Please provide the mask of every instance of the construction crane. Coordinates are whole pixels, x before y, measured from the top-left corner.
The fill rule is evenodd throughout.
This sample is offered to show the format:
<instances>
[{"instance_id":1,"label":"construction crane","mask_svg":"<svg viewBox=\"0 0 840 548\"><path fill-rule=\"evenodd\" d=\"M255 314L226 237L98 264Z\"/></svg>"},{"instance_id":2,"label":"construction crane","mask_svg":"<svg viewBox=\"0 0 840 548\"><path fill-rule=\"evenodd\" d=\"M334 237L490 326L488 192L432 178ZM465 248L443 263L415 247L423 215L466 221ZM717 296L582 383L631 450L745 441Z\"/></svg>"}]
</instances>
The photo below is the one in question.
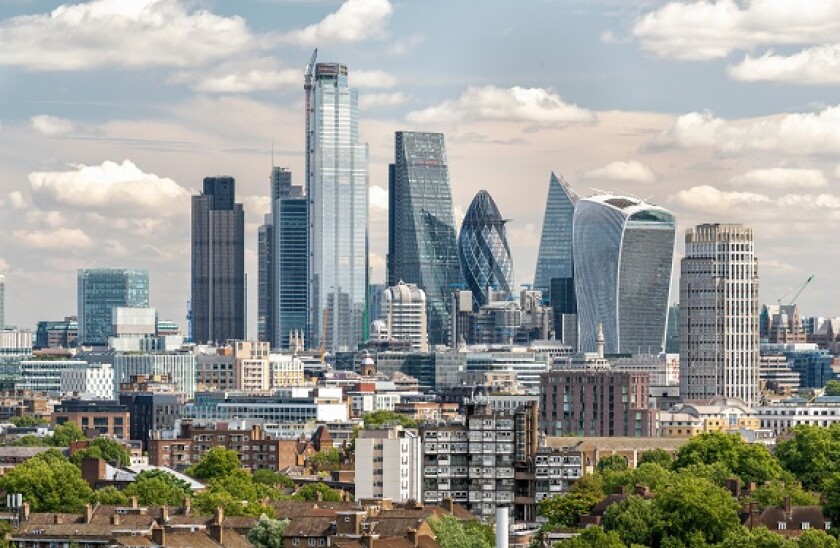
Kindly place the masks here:
<instances>
[{"instance_id":1,"label":"construction crane","mask_svg":"<svg viewBox=\"0 0 840 548\"><path fill-rule=\"evenodd\" d=\"M801 294L813 280L815 276L812 273L798 289L790 300L788 304L793 305ZM782 301L789 295L794 292L792 290L780 297L777 301L778 305L782 305Z\"/></svg>"}]
</instances>

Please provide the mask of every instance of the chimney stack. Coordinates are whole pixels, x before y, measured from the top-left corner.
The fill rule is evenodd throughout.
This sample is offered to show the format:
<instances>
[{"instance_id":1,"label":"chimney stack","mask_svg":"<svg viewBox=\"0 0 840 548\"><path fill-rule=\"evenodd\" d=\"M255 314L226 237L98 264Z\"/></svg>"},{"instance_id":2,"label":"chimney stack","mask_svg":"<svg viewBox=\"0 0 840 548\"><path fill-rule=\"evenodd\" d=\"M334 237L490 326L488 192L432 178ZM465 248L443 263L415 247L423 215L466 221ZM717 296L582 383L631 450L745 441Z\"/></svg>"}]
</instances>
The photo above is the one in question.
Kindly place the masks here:
<instances>
[{"instance_id":1,"label":"chimney stack","mask_svg":"<svg viewBox=\"0 0 840 548\"><path fill-rule=\"evenodd\" d=\"M116 513L114 513L111 517L111 524L115 526L121 524L121 519L120 514Z\"/></svg>"},{"instance_id":2,"label":"chimney stack","mask_svg":"<svg viewBox=\"0 0 840 548\"><path fill-rule=\"evenodd\" d=\"M789 495L784 496L784 507L786 519L789 520L791 519L792 511L791 499Z\"/></svg>"},{"instance_id":3,"label":"chimney stack","mask_svg":"<svg viewBox=\"0 0 840 548\"><path fill-rule=\"evenodd\" d=\"M161 508L161 521L165 524L169 522L169 509L168 507L165 503Z\"/></svg>"},{"instance_id":4,"label":"chimney stack","mask_svg":"<svg viewBox=\"0 0 840 548\"><path fill-rule=\"evenodd\" d=\"M130 499L130 505L132 509L134 509L138 508L138 497L136 496L131 496Z\"/></svg>"},{"instance_id":5,"label":"chimney stack","mask_svg":"<svg viewBox=\"0 0 840 548\"><path fill-rule=\"evenodd\" d=\"M152 529L152 542L160 546L165 546L166 536L164 527L159 525L155 525Z\"/></svg>"},{"instance_id":6,"label":"chimney stack","mask_svg":"<svg viewBox=\"0 0 840 548\"><path fill-rule=\"evenodd\" d=\"M496 541L495 548L508 548L509 544L509 508L506 506L498 505L496 509L496 520L495 527Z\"/></svg>"},{"instance_id":7,"label":"chimney stack","mask_svg":"<svg viewBox=\"0 0 840 548\"><path fill-rule=\"evenodd\" d=\"M183 514L185 515L189 515L191 510L191 498L188 494L184 496L183 505Z\"/></svg>"},{"instance_id":8,"label":"chimney stack","mask_svg":"<svg viewBox=\"0 0 840 548\"><path fill-rule=\"evenodd\" d=\"M88 503L88 504L85 505L85 523L89 523L92 521L93 515L93 509L92 505Z\"/></svg>"}]
</instances>

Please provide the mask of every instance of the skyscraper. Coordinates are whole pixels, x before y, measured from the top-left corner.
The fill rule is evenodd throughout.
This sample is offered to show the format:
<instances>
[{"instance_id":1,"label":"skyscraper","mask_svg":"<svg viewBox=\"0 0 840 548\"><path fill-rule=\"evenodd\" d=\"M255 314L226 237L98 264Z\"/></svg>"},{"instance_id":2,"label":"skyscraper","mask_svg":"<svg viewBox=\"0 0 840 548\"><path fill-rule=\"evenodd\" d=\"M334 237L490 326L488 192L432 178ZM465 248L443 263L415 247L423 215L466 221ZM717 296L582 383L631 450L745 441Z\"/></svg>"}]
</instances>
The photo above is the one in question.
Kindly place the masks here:
<instances>
[{"instance_id":1,"label":"skyscraper","mask_svg":"<svg viewBox=\"0 0 840 548\"><path fill-rule=\"evenodd\" d=\"M573 256L575 272L575 290L579 323L580 351L595 352L598 323L602 323L607 353L645 354L661 352L664 344L675 235L675 216L670 211L634 198L608 195L601 195L578 200L573 218Z\"/></svg>"},{"instance_id":2,"label":"skyscraper","mask_svg":"<svg viewBox=\"0 0 840 548\"><path fill-rule=\"evenodd\" d=\"M264 224L258 228L258 284L257 307L257 333L258 341L269 342L272 348L276 348L274 337L274 322L276 298L274 288L276 281L274 265L274 234L273 215L270 213L265 215Z\"/></svg>"},{"instance_id":3,"label":"skyscraper","mask_svg":"<svg viewBox=\"0 0 840 548\"><path fill-rule=\"evenodd\" d=\"M395 132L395 160L389 170L389 229L388 284L395 287L400 281L415 284L425 292L430 343L434 345L447 344L449 335L450 296L454 286L461 281L460 266L457 251L455 226L446 152L443 133Z\"/></svg>"},{"instance_id":4,"label":"skyscraper","mask_svg":"<svg viewBox=\"0 0 840 548\"><path fill-rule=\"evenodd\" d=\"M191 334L194 341L202 343L224 341L230 339L244 339L246 334L245 303L244 242L244 211L241 203L235 203L235 180L231 177L206 177L203 182L203 194L192 197L192 225Z\"/></svg>"},{"instance_id":5,"label":"skyscraper","mask_svg":"<svg viewBox=\"0 0 840 548\"><path fill-rule=\"evenodd\" d=\"M688 230L685 237L685 256L681 262L680 295L680 372L681 394L685 399L707 399L718 396L739 398L749 404L757 404L759 393L759 309L757 260L754 256L753 230L740 225L718 224L704 224Z\"/></svg>"},{"instance_id":6,"label":"skyscraper","mask_svg":"<svg viewBox=\"0 0 840 548\"><path fill-rule=\"evenodd\" d=\"M78 339L83 345L106 346L112 331L113 309L119 307L137 307L144 308L149 306L149 281L148 270L111 269L79 269L77 273L77 299Z\"/></svg>"},{"instance_id":7,"label":"skyscraper","mask_svg":"<svg viewBox=\"0 0 840 548\"><path fill-rule=\"evenodd\" d=\"M0 274L0 330L5 329L5 276Z\"/></svg>"},{"instance_id":8,"label":"skyscraper","mask_svg":"<svg viewBox=\"0 0 840 548\"><path fill-rule=\"evenodd\" d=\"M270 340L274 348L288 349L293 346L290 342L290 333L295 332L302 336L306 333L307 324L308 282L309 257L307 250L308 224L308 204L301 185L292 185L290 171L278 168L274 168L272 177L273 251L273 271L274 280L272 284L273 298L271 327L273 331Z\"/></svg>"},{"instance_id":9,"label":"skyscraper","mask_svg":"<svg viewBox=\"0 0 840 548\"><path fill-rule=\"evenodd\" d=\"M534 289L542 291L546 296L551 288L551 279L571 279L573 275L572 234L574 210L578 197L564 179L557 177L552 171L551 175L538 256L535 274Z\"/></svg>"},{"instance_id":10,"label":"skyscraper","mask_svg":"<svg viewBox=\"0 0 840 548\"><path fill-rule=\"evenodd\" d=\"M513 284L513 262L506 236L505 223L493 199L486 190L481 190L473 199L464 218L458 240L458 250L462 273L468 289L472 291L474 308L476 311L491 300L491 293L502 293L510 297Z\"/></svg>"},{"instance_id":11,"label":"skyscraper","mask_svg":"<svg viewBox=\"0 0 840 548\"><path fill-rule=\"evenodd\" d=\"M309 227L310 278L309 289L310 340L316 346L321 343L328 352L355 348L366 336L366 297L368 282L368 147L358 141L358 92L349 86L347 66L334 63L318 63L314 68L314 82L311 64L308 68L305 83L307 114L307 169L306 192L309 203Z\"/></svg>"}]
</instances>

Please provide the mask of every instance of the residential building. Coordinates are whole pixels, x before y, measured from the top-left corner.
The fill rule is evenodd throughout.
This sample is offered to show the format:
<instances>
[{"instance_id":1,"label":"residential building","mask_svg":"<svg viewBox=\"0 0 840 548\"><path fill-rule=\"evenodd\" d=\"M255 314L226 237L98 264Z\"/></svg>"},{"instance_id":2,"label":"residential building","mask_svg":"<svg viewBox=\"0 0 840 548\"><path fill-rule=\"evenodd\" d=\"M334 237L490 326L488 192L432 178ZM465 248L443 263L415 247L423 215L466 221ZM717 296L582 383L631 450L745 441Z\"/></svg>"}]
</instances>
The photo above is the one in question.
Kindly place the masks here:
<instances>
[{"instance_id":1,"label":"residential building","mask_svg":"<svg viewBox=\"0 0 840 548\"><path fill-rule=\"evenodd\" d=\"M98 437L103 436L121 439L129 439L130 431L130 415L128 407L112 400L94 400L66 399L56 406L52 414L51 421L52 426L73 422L77 425L90 437Z\"/></svg>"},{"instance_id":2,"label":"residential building","mask_svg":"<svg viewBox=\"0 0 840 548\"><path fill-rule=\"evenodd\" d=\"M164 352L162 353L132 354L114 354L113 359L115 389L119 388L120 384L130 382L133 376L142 376L167 375L177 388L181 392L188 398L192 398L195 392L197 358L196 354L185 352Z\"/></svg>"},{"instance_id":3,"label":"residential building","mask_svg":"<svg viewBox=\"0 0 840 548\"><path fill-rule=\"evenodd\" d=\"M415 284L407 284L401 281L385 290L383 301L383 318L386 323L388 340L409 340L412 350L426 353L429 349L429 343L427 323L427 297L424 291Z\"/></svg>"},{"instance_id":4,"label":"residential building","mask_svg":"<svg viewBox=\"0 0 840 548\"><path fill-rule=\"evenodd\" d=\"M448 344L449 334L450 308L449 295L453 286L461 282L461 274L456 242L456 233L446 151L443 133L403 132L395 133L395 161L389 167L389 222L388 285L395 286L400 282L415 284L425 292L429 342L433 345Z\"/></svg>"},{"instance_id":5,"label":"residential building","mask_svg":"<svg viewBox=\"0 0 840 548\"><path fill-rule=\"evenodd\" d=\"M244 249L244 211L241 203L235 203L235 182L232 177L221 176L204 178L202 194L192 197L191 259L192 263L190 314L191 327L190 332L191 339L200 343L223 341L230 339L244 339L246 335Z\"/></svg>"},{"instance_id":6,"label":"residential building","mask_svg":"<svg viewBox=\"0 0 840 548\"><path fill-rule=\"evenodd\" d=\"M62 396L81 396L103 400L108 400L114 397L115 391L114 370L110 364L91 364L86 367L63 370L60 374L60 392Z\"/></svg>"},{"instance_id":7,"label":"residential building","mask_svg":"<svg viewBox=\"0 0 840 548\"><path fill-rule=\"evenodd\" d=\"M594 352L599 323L603 325L606 354L657 354L663 350L664 345L676 223L674 213L635 198L611 195L599 195L576 201L573 223L573 252L576 300L579 325L580 351Z\"/></svg>"},{"instance_id":8,"label":"residential building","mask_svg":"<svg viewBox=\"0 0 840 548\"><path fill-rule=\"evenodd\" d=\"M422 466L423 460L421 439L416 432L402 429L399 425L391 428L367 429L360 430L355 442L355 498L360 499L373 498L378 499L387 498L399 503L411 500L417 501L422 500Z\"/></svg>"},{"instance_id":9,"label":"residential building","mask_svg":"<svg viewBox=\"0 0 840 548\"><path fill-rule=\"evenodd\" d=\"M109 269L79 269L77 276L77 296L78 338L82 344L94 346L107 346L108 340L112 333L113 309L119 307L149 307L149 276L147 270Z\"/></svg>"},{"instance_id":10,"label":"residential building","mask_svg":"<svg viewBox=\"0 0 840 548\"><path fill-rule=\"evenodd\" d=\"M354 349L367 338L368 238L368 146L359 141L358 120L358 95L356 89L350 87L347 66L335 63L319 63L308 67L305 81L306 127L306 191L309 207L309 311L310 317L308 338L312 346L322 346L329 352Z\"/></svg>"},{"instance_id":11,"label":"residential building","mask_svg":"<svg viewBox=\"0 0 840 548\"><path fill-rule=\"evenodd\" d=\"M685 255L681 262L680 295L680 346L681 394L685 400L707 400L717 396L741 399L749 405L757 404L759 397L759 335L758 264L754 252L753 230L740 225L706 224L687 230Z\"/></svg>"},{"instance_id":12,"label":"residential building","mask_svg":"<svg viewBox=\"0 0 840 548\"><path fill-rule=\"evenodd\" d=\"M458 238L458 251L462 274L467 287L472 293L474 311L494 300L494 295L499 294L504 298L511 295L514 282L513 263L505 228L506 223L489 193L482 189L473 199L464 218Z\"/></svg>"}]
</instances>

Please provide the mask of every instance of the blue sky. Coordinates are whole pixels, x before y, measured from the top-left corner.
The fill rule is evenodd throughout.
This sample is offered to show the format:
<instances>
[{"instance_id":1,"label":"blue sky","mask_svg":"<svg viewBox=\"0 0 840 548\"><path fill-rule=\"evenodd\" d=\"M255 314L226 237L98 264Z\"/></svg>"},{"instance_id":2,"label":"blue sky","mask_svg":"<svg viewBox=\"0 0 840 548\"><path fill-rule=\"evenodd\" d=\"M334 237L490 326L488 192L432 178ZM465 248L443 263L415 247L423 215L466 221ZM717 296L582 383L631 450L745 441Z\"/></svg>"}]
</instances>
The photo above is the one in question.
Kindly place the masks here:
<instances>
[{"instance_id":1,"label":"blue sky","mask_svg":"<svg viewBox=\"0 0 840 548\"><path fill-rule=\"evenodd\" d=\"M272 139L276 163L303 172L302 71L315 46L320 60L346 62L362 103L361 132L371 151L371 262L375 280L383 279L387 216L387 169L396 130L445 131L456 210L463 212L478 189L489 189L509 223L517 282L531 281L550 170L561 172L581 195L598 188L645 197L676 212L681 230L699 222L741 222L755 227L764 301L773 301L815 272L815 284L799 299L804 314L829 315L840 309L833 287L835 233L840 222L840 106L840 5L830 0L655 1L599 0L350 0L342 1L270 0L91 0L87 2L0 0L0 268L7 278L7 321L24 326L75 313L75 268L94 266L139 267L151 270L152 302L165 316L183 322L189 290L189 197L207 174L233 174L247 212L248 273L256 287L256 229L268 207L267 193Z\"/></svg>"}]
</instances>

